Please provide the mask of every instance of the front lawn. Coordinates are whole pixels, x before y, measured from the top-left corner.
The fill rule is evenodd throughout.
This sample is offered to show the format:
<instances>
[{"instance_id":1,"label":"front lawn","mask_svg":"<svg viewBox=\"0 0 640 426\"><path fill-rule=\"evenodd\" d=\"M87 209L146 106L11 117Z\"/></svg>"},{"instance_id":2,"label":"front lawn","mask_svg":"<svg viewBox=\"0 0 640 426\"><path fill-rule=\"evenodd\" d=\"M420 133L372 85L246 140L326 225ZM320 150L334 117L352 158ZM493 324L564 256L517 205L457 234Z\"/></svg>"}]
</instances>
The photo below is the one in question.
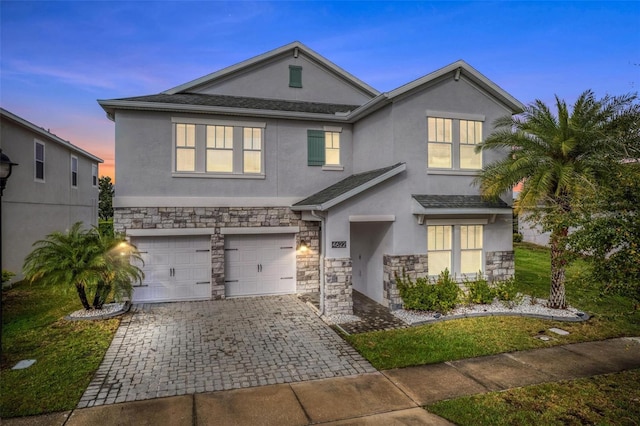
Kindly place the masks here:
<instances>
[{"instance_id":1,"label":"front lawn","mask_svg":"<svg viewBox=\"0 0 640 426\"><path fill-rule=\"evenodd\" d=\"M101 362L119 324L119 319L96 321L66 321L64 316L82 307L73 288L66 292L36 284L21 283L3 292L2 361L0 366L2 378L0 388L0 418L22 416L74 409ZM35 359L36 363L27 369L10 370L19 360Z\"/></svg>"},{"instance_id":2,"label":"front lawn","mask_svg":"<svg viewBox=\"0 0 640 426\"><path fill-rule=\"evenodd\" d=\"M633 370L613 374L569 381L542 384L504 391L466 397L436 403L426 407L428 411L432 412L462 426L503 425L570 425L600 424L637 425L640 418L640 370Z\"/></svg>"},{"instance_id":3,"label":"front lawn","mask_svg":"<svg viewBox=\"0 0 640 426\"><path fill-rule=\"evenodd\" d=\"M479 356L585 341L598 340L615 337L640 335L640 311L634 310L632 301L616 295L601 295L597 285L584 281L584 272L588 265L583 259L572 264L568 271L567 296L570 304L593 315L588 322L573 323L517 317L488 317L453 320L404 329L344 336L354 347L378 369L386 369L433 363ZM550 282L550 264L548 249L520 243L516 248L516 279L519 292L543 298L548 298ZM568 336L554 336L554 340L546 342L532 337L552 327L558 327L571 332Z\"/></svg>"}]
</instances>

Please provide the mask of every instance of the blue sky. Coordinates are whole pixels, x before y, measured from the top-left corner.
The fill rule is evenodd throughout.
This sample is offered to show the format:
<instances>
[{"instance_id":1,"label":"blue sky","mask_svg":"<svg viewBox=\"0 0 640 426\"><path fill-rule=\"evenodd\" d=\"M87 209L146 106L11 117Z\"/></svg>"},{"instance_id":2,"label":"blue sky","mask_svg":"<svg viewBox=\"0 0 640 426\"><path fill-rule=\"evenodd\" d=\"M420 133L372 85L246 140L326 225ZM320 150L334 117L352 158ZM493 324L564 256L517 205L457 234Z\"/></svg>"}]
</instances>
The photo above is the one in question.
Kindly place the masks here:
<instances>
[{"instance_id":1,"label":"blue sky","mask_svg":"<svg viewBox=\"0 0 640 426\"><path fill-rule=\"evenodd\" d=\"M615 2L351 2L249 2L55 1L37 2L0 0L0 106L105 159L100 174L113 174L114 127L95 100L157 93L296 40L301 42L380 91L388 91L462 58L525 104L537 99L552 103L555 94L571 103L585 89L593 89L597 96L635 92L640 89L640 1Z\"/></svg>"}]
</instances>

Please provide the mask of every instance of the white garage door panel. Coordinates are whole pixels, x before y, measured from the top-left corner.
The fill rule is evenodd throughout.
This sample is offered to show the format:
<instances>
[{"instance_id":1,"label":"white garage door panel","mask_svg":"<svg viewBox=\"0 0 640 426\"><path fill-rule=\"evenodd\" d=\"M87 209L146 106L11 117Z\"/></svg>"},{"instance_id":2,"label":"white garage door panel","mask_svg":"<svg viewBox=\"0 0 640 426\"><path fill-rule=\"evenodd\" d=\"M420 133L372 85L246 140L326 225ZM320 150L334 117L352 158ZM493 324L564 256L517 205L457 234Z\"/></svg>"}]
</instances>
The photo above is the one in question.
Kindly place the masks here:
<instances>
[{"instance_id":1,"label":"white garage door panel","mask_svg":"<svg viewBox=\"0 0 640 426\"><path fill-rule=\"evenodd\" d=\"M291 293L295 292L295 240L293 234L271 235L228 235L225 239L225 279L226 297L240 296Z\"/></svg>"},{"instance_id":2,"label":"white garage door panel","mask_svg":"<svg viewBox=\"0 0 640 426\"><path fill-rule=\"evenodd\" d=\"M145 263L142 268L145 273L145 279L142 286L134 288L133 302L156 302L186 300L209 299L211 295L210 277L211 273L210 236L188 236L186 237L139 237L132 241L138 248Z\"/></svg>"}]
</instances>

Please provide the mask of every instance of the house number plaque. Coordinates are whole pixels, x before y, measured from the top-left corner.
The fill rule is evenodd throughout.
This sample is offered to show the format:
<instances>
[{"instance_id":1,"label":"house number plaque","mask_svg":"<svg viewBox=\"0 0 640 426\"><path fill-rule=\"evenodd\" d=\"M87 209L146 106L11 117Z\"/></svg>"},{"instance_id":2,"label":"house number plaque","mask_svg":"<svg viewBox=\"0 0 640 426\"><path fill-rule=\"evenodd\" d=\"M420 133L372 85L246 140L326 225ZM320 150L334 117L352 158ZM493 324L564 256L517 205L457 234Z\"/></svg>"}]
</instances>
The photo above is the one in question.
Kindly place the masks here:
<instances>
[{"instance_id":1,"label":"house number plaque","mask_svg":"<svg viewBox=\"0 0 640 426\"><path fill-rule=\"evenodd\" d=\"M332 248L346 248L347 246L347 242L345 241L332 241Z\"/></svg>"}]
</instances>

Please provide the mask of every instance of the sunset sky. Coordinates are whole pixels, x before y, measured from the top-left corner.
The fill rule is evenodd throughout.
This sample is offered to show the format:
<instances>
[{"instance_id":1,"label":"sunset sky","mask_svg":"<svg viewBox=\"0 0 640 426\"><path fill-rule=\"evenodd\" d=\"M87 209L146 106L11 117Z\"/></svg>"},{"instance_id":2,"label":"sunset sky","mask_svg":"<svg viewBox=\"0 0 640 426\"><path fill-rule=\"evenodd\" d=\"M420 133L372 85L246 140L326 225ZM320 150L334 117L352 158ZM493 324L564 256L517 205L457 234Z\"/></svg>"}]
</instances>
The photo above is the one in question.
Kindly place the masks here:
<instances>
[{"instance_id":1,"label":"sunset sky","mask_svg":"<svg viewBox=\"0 0 640 426\"><path fill-rule=\"evenodd\" d=\"M114 142L114 123L108 120L96 100L158 93L204 75L297 40L301 42L380 91L388 91L462 58L525 104L537 99L553 103L555 94L571 103L586 89L593 89L597 96L635 92L640 88L640 2L269 2L246 2L56 1L38 2L1 0L0 5L0 106L104 159L100 174L113 176Z\"/></svg>"}]
</instances>

